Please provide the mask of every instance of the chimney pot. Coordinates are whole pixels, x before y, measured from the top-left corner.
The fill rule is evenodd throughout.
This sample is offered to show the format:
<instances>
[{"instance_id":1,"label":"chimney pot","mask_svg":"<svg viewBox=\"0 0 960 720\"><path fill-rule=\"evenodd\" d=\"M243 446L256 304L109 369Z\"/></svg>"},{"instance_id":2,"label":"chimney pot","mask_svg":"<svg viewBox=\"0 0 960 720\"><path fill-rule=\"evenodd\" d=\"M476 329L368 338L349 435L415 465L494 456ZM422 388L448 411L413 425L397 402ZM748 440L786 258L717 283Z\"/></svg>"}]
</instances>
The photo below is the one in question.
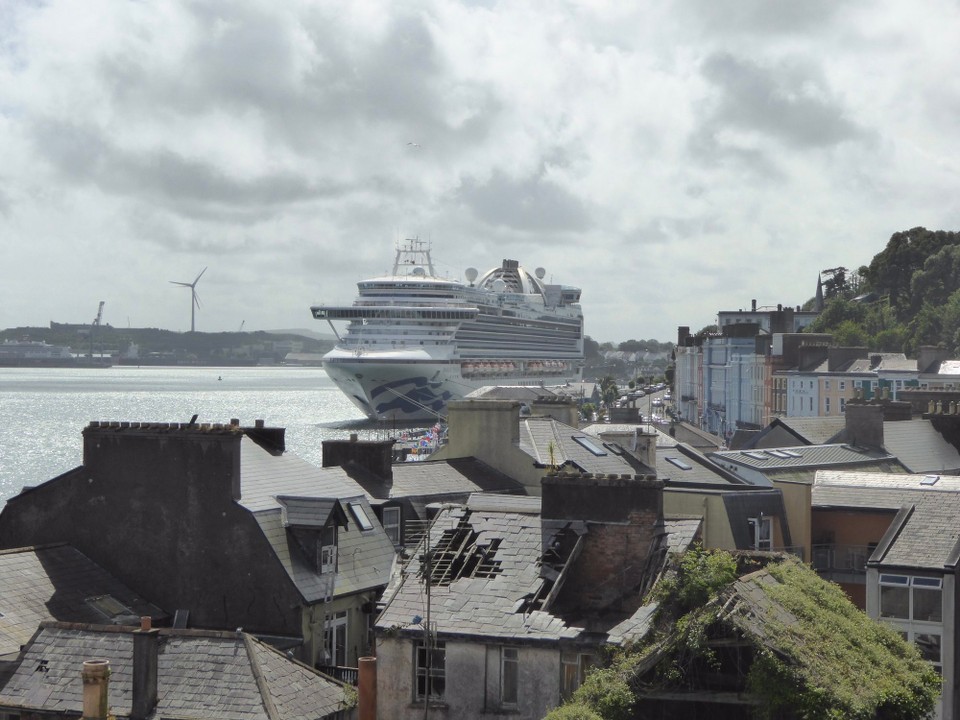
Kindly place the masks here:
<instances>
[{"instance_id":1,"label":"chimney pot","mask_svg":"<svg viewBox=\"0 0 960 720\"><path fill-rule=\"evenodd\" d=\"M261 429L265 427L265 421L262 419L256 419L255 422L255 427L259 429Z\"/></svg>"},{"instance_id":2,"label":"chimney pot","mask_svg":"<svg viewBox=\"0 0 960 720\"><path fill-rule=\"evenodd\" d=\"M83 720L106 720L108 713L108 689L110 672L110 662L106 660L91 660L83 662L82 669L83 697Z\"/></svg>"},{"instance_id":3,"label":"chimney pot","mask_svg":"<svg viewBox=\"0 0 960 720\"><path fill-rule=\"evenodd\" d=\"M152 620L151 616L141 616L140 621L140 627L141 631L147 631L151 629L152 625Z\"/></svg>"}]
</instances>

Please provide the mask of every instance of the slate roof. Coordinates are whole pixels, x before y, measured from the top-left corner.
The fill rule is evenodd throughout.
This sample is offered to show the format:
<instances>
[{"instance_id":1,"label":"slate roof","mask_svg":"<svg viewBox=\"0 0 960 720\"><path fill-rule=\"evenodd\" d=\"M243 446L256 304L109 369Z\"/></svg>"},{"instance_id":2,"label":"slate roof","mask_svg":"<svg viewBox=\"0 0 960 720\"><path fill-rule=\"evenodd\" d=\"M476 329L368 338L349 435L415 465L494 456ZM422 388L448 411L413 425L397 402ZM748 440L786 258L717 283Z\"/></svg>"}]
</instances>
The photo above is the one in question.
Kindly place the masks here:
<instances>
[{"instance_id":1,"label":"slate roof","mask_svg":"<svg viewBox=\"0 0 960 720\"><path fill-rule=\"evenodd\" d=\"M158 703L151 718L204 718L212 720L308 720L330 717L344 706L345 687L284 655L244 633L165 629L158 632ZM40 712L81 714L82 710L82 662L93 658L110 660L109 704L113 715L128 716L131 711L133 636L130 630L97 626L44 623L25 650L22 661L0 693L0 706Z\"/></svg>"},{"instance_id":2,"label":"slate roof","mask_svg":"<svg viewBox=\"0 0 960 720\"><path fill-rule=\"evenodd\" d=\"M108 596L119 603L116 609L125 613L115 620L124 623L139 622L139 616L148 615L156 620L166 617L161 609L143 600L122 583L73 547L63 544L0 551L0 656L15 655L29 640L41 622L53 620L107 624L114 621L88 600Z\"/></svg>"},{"instance_id":3,"label":"slate roof","mask_svg":"<svg viewBox=\"0 0 960 720\"><path fill-rule=\"evenodd\" d=\"M690 446L682 443L678 443L671 447L665 448L657 447L656 464L657 477L670 485L680 485L743 486L748 484L733 474L709 461L705 456Z\"/></svg>"},{"instance_id":4,"label":"slate roof","mask_svg":"<svg viewBox=\"0 0 960 720\"><path fill-rule=\"evenodd\" d=\"M250 510L283 566L306 602L317 602L331 595L337 597L385 586L389 581L396 550L375 517L363 489L340 468L320 468L294 456L269 454L246 436L241 441L241 505ZM331 593L330 576L317 573L315 558L306 556L287 528L292 518L303 527L315 527L328 517L334 505L338 504L345 510L348 502L358 502L373 524L373 529L363 531L351 513L340 511L348 523L338 531L338 562L334 585Z\"/></svg>"},{"instance_id":5,"label":"slate roof","mask_svg":"<svg viewBox=\"0 0 960 720\"><path fill-rule=\"evenodd\" d=\"M767 428L779 425L797 437L800 444L816 445L830 443L846 428L846 418L841 416L834 416L830 417L785 417L775 418ZM762 442L763 430L761 436L754 440L750 445L757 445Z\"/></svg>"},{"instance_id":6,"label":"slate roof","mask_svg":"<svg viewBox=\"0 0 960 720\"><path fill-rule=\"evenodd\" d=\"M584 433L598 437L602 434L610 432L619 433L633 433L639 429L646 434L655 433L657 436L656 447L671 447L677 444L677 440L650 423L592 423L580 428Z\"/></svg>"},{"instance_id":7,"label":"slate roof","mask_svg":"<svg viewBox=\"0 0 960 720\"><path fill-rule=\"evenodd\" d=\"M906 421L888 421L883 423L884 448L893 455L912 473L939 472L960 472L960 454L933 426L929 419L917 419Z\"/></svg>"},{"instance_id":8,"label":"slate roof","mask_svg":"<svg viewBox=\"0 0 960 720\"><path fill-rule=\"evenodd\" d=\"M596 437L551 418L541 417L521 418L519 448L533 457L538 466L546 467L552 464L558 467L566 465L572 466L585 473L602 474L646 474L654 471L613 443L601 443ZM587 444L595 446L600 454L588 450ZM551 443L553 450L552 460L550 452Z\"/></svg>"},{"instance_id":9,"label":"slate roof","mask_svg":"<svg viewBox=\"0 0 960 720\"><path fill-rule=\"evenodd\" d=\"M904 499L909 501L909 507L897 516L871 557L870 564L876 564L882 567L902 567L954 571L960 558L960 525L956 522L960 514L960 492L938 492L904 491Z\"/></svg>"},{"instance_id":10,"label":"slate roof","mask_svg":"<svg viewBox=\"0 0 960 720\"><path fill-rule=\"evenodd\" d=\"M412 463L400 463L393 465L393 481L376 477L369 473L351 472L350 467L343 471L349 473L370 499L388 499L392 498L462 496L464 502L471 493L486 492L525 493L524 486L509 476L472 457L442 461L423 461Z\"/></svg>"},{"instance_id":11,"label":"slate roof","mask_svg":"<svg viewBox=\"0 0 960 720\"><path fill-rule=\"evenodd\" d=\"M539 498L498 495L473 495L465 506L449 506L440 511L431 529L431 543L435 548L445 530L451 530L466 522L477 535L471 542L482 547L498 541L492 560L497 563L497 571L484 576L461 577L446 585L431 584L431 622L436 624L437 632L448 637L469 637L481 640L506 640L529 643L552 643L562 640L575 641L589 630L582 622L570 623L548 611L523 609L531 598L542 597L546 581L539 576L543 540ZM376 624L379 631L398 630L414 633L421 631L421 622L426 613L424 587L420 580L420 551L399 574L385 595L385 607ZM647 631L651 609L648 605L628 617L609 618L603 627L611 642L622 642ZM700 530L701 518L680 518L666 521L668 552L679 551L687 548ZM589 629L593 643L597 642L595 622Z\"/></svg>"}]
</instances>

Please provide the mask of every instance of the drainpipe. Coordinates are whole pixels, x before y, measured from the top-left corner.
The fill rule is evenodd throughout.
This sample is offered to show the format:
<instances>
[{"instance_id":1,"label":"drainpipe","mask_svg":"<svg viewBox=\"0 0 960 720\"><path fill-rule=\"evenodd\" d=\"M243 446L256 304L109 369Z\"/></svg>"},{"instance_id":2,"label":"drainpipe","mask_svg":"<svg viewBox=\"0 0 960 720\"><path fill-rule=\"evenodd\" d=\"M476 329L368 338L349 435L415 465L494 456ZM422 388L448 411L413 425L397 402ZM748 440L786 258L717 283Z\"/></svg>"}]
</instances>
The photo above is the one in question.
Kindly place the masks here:
<instances>
[{"instance_id":1,"label":"drainpipe","mask_svg":"<svg viewBox=\"0 0 960 720\"><path fill-rule=\"evenodd\" d=\"M106 660L92 660L83 662L82 671L83 695L83 720L106 720L109 706L108 691L110 672L110 662Z\"/></svg>"},{"instance_id":2,"label":"drainpipe","mask_svg":"<svg viewBox=\"0 0 960 720\"><path fill-rule=\"evenodd\" d=\"M377 670L375 657L360 657L358 664L358 693L359 697L358 720L377 720Z\"/></svg>"}]
</instances>

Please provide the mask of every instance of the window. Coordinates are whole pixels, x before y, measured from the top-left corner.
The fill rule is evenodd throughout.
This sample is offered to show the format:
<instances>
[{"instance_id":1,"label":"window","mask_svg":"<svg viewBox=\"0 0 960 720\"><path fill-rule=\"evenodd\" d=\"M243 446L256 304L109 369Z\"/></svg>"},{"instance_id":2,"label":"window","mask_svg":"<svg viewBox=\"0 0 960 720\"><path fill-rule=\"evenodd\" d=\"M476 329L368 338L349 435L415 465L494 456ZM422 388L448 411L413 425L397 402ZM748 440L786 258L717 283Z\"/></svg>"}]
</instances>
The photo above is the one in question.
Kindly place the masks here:
<instances>
[{"instance_id":1,"label":"window","mask_svg":"<svg viewBox=\"0 0 960 720\"><path fill-rule=\"evenodd\" d=\"M331 525L326 527L321 531L320 536L317 542L318 546L318 569L321 574L335 572L337 568L337 532L336 527Z\"/></svg>"},{"instance_id":2,"label":"window","mask_svg":"<svg viewBox=\"0 0 960 720\"><path fill-rule=\"evenodd\" d=\"M382 509L382 519L383 527L388 537L394 545L401 545L401 512L399 507L387 507Z\"/></svg>"},{"instance_id":3,"label":"window","mask_svg":"<svg viewBox=\"0 0 960 720\"><path fill-rule=\"evenodd\" d=\"M572 695L581 685L592 662L592 655L570 651L561 651L561 695L563 699L569 699Z\"/></svg>"},{"instance_id":4,"label":"window","mask_svg":"<svg viewBox=\"0 0 960 720\"><path fill-rule=\"evenodd\" d=\"M830 405L831 405L829 397L825 397L825 414L828 415L830 414Z\"/></svg>"},{"instance_id":5,"label":"window","mask_svg":"<svg viewBox=\"0 0 960 720\"><path fill-rule=\"evenodd\" d=\"M846 399L844 398L840 398L839 401L839 412L844 415L845 411Z\"/></svg>"},{"instance_id":6,"label":"window","mask_svg":"<svg viewBox=\"0 0 960 720\"><path fill-rule=\"evenodd\" d=\"M340 611L328 620L324 630L324 647L326 664L336 667L347 665L347 638L348 620L346 611Z\"/></svg>"},{"instance_id":7,"label":"window","mask_svg":"<svg viewBox=\"0 0 960 720\"><path fill-rule=\"evenodd\" d=\"M433 643L429 651L422 641L416 644L415 651L415 669L416 675L415 694L415 700L422 701L426 698L433 700L442 700L445 692L445 642L440 641Z\"/></svg>"},{"instance_id":8,"label":"window","mask_svg":"<svg viewBox=\"0 0 960 720\"><path fill-rule=\"evenodd\" d=\"M367 531L373 529L373 525L366 513L361 503L357 502L350 502L348 505L362 531Z\"/></svg>"},{"instance_id":9,"label":"window","mask_svg":"<svg viewBox=\"0 0 960 720\"><path fill-rule=\"evenodd\" d=\"M749 518L748 520L751 542L750 549L765 551L772 550L772 545L771 518L762 516L755 518Z\"/></svg>"},{"instance_id":10,"label":"window","mask_svg":"<svg viewBox=\"0 0 960 720\"><path fill-rule=\"evenodd\" d=\"M501 671L500 700L502 706L516 706L518 702L519 670L519 650L515 648L505 647L501 649Z\"/></svg>"},{"instance_id":11,"label":"window","mask_svg":"<svg viewBox=\"0 0 960 720\"><path fill-rule=\"evenodd\" d=\"M830 388L830 380L828 379L824 381L824 384L825 390L829 390Z\"/></svg>"},{"instance_id":12,"label":"window","mask_svg":"<svg viewBox=\"0 0 960 720\"><path fill-rule=\"evenodd\" d=\"M846 381L841 380L840 382L839 380L839 388L841 391L845 391Z\"/></svg>"},{"instance_id":13,"label":"window","mask_svg":"<svg viewBox=\"0 0 960 720\"><path fill-rule=\"evenodd\" d=\"M892 625L903 634L905 638L916 645L924 658L932 663L938 671L942 669L941 639L942 633L942 578L881 574L879 583L880 597L880 618Z\"/></svg>"}]
</instances>

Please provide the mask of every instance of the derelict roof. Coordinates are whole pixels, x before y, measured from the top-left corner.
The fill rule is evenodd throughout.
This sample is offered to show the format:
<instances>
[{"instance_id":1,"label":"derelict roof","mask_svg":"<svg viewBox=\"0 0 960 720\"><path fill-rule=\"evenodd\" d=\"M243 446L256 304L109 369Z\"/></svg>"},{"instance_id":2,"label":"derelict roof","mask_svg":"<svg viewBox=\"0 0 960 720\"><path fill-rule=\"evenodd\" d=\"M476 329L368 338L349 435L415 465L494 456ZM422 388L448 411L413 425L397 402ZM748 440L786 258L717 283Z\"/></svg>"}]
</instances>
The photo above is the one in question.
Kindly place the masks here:
<instances>
[{"instance_id":1,"label":"derelict roof","mask_svg":"<svg viewBox=\"0 0 960 720\"><path fill-rule=\"evenodd\" d=\"M242 632L180 631L158 630L158 702L151 718L216 718L220 720L311 720L332 715L344 707L345 687L310 668L283 656L280 652ZM43 713L82 714L83 687L80 669L84 661L93 658L110 660L109 704L113 715L128 717L131 713L133 640L132 628L119 629L100 626L44 623L24 650L23 660L0 693L0 705Z\"/></svg>"},{"instance_id":2,"label":"derelict roof","mask_svg":"<svg viewBox=\"0 0 960 720\"><path fill-rule=\"evenodd\" d=\"M113 620L106 613L112 609L123 614L115 616L117 620L126 623L139 622L139 616L148 615L157 620L167 616L162 610L140 598L121 582L73 547L65 544L0 551L0 658L6 655L16 655L29 640L41 622L53 620L107 624Z\"/></svg>"},{"instance_id":3,"label":"derelict roof","mask_svg":"<svg viewBox=\"0 0 960 720\"><path fill-rule=\"evenodd\" d=\"M467 506L450 506L441 510L431 529L431 544L435 547L446 530L454 530L466 522L475 534L471 542L475 546L497 546L490 559L497 564L497 571L458 578L447 585L431 584L431 620L441 635L511 640L528 643L576 640L587 628L571 624L548 611L524 609L529 599L540 595L546 582L540 575L543 540L538 498L524 498L509 496L474 495ZM381 630L393 628L406 629L412 633L419 631L419 622L425 615L424 589L418 578L421 568L419 550L385 594L386 607L376 623ZM687 548L700 529L701 519L684 518L665 522L668 538L668 552L680 551ZM607 632L615 632L618 642L648 629L649 613L641 608L629 618L609 618Z\"/></svg>"}]
</instances>

